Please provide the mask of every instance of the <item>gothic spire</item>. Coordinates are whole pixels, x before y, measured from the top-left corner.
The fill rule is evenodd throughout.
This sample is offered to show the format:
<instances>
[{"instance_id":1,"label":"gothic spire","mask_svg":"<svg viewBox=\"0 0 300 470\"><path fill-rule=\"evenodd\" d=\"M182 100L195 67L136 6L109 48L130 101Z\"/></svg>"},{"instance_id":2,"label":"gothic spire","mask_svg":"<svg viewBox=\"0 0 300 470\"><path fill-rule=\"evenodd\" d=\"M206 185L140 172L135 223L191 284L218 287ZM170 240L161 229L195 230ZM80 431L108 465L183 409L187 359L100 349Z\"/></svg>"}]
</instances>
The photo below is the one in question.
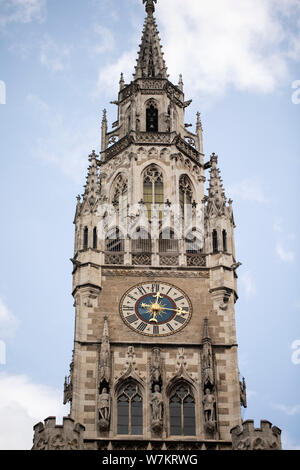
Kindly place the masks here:
<instances>
[{"instance_id":1,"label":"gothic spire","mask_svg":"<svg viewBox=\"0 0 300 470\"><path fill-rule=\"evenodd\" d=\"M98 170L98 165L97 156L94 149L89 157L90 166L88 167L88 171L83 199L88 199L91 205L93 205L97 198L100 192L100 184Z\"/></svg>"},{"instance_id":2,"label":"gothic spire","mask_svg":"<svg viewBox=\"0 0 300 470\"><path fill-rule=\"evenodd\" d=\"M219 168L217 167L218 159L217 155L213 153L211 156L210 164L211 164L210 176L208 194L207 203L208 201L207 208L208 214L211 215L221 216L226 214L226 198L223 186Z\"/></svg>"},{"instance_id":3,"label":"gothic spire","mask_svg":"<svg viewBox=\"0 0 300 470\"><path fill-rule=\"evenodd\" d=\"M167 78L167 68L163 56L162 47L160 43L159 33L157 27L153 14L155 10L154 1L156 4L157 0L143 0L146 5L147 16L145 20L141 43L137 61L136 70L134 74L134 78L150 77L151 78Z\"/></svg>"}]
</instances>

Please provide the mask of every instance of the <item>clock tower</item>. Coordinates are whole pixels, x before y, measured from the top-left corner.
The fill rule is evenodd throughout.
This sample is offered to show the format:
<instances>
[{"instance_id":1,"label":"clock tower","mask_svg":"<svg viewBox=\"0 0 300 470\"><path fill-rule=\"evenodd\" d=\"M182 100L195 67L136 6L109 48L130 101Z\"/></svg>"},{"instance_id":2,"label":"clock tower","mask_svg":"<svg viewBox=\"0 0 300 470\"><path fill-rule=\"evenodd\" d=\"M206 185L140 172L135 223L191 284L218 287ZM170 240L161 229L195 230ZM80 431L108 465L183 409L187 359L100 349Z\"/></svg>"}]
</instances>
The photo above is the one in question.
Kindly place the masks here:
<instances>
[{"instance_id":1,"label":"clock tower","mask_svg":"<svg viewBox=\"0 0 300 470\"><path fill-rule=\"evenodd\" d=\"M235 253L232 201L226 198L215 153L206 160L203 151L203 130L199 112L196 117L195 130L185 123L185 110L192 101L185 98L182 76L177 84L170 83L154 15L156 0L143 0L147 9L140 47L132 81L128 85L121 74L118 98L113 102L117 108L117 118L109 130L105 109L102 121L101 154L91 153L84 195L78 196L75 218L75 246L73 258L73 292L76 318L73 356L69 376L65 380L64 403L70 402L70 414L59 427L53 417L35 426L34 448L77 448L101 450L178 450L250 448L280 448L280 430L264 420L256 430L250 420L242 425L241 406L247 406L245 381L239 377L235 316L235 304L237 300L237 270L239 266Z\"/></svg>"}]
</instances>

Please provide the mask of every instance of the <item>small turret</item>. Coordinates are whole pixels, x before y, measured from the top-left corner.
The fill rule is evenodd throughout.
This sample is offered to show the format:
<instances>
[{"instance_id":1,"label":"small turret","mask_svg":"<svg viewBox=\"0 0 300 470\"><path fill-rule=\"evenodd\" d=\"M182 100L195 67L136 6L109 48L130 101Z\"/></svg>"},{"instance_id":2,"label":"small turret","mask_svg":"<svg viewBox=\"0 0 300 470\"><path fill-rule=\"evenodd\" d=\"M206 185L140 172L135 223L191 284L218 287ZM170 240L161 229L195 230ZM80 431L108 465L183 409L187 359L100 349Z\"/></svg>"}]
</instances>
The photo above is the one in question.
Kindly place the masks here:
<instances>
[{"instance_id":1,"label":"small turret","mask_svg":"<svg viewBox=\"0 0 300 470\"><path fill-rule=\"evenodd\" d=\"M281 450L281 431L278 427L274 426L268 421L262 420L260 428L254 428L254 420L248 420L243 422L242 426L236 426L231 430L233 450Z\"/></svg>"}]
</instances>

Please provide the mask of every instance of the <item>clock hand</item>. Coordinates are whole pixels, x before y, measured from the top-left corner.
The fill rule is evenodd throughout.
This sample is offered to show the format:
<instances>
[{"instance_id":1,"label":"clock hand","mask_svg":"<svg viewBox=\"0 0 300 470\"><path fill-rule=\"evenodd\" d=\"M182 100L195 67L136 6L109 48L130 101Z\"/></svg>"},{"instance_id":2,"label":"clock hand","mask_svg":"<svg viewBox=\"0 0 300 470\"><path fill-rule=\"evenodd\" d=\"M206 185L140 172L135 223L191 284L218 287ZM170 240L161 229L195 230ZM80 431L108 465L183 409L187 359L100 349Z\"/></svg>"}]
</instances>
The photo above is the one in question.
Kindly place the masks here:
<instances>
[{"instance_id":1,"label":"clock hand","mask_svg":"<svg viewBox=\"0 0 300 470\"><path fill-rule=\"evenodd\" d=\"M183 308L181 307L174 309L167 308L161 305L162 304L157 304L159 308L159 310L165 310L174 311L178 313L180 315L184 315L190 313L187 311L183 310ZM152 309L151 313L154 314L154 312L156 309L156 304L148 305L143 303L141 306L143 307L141 308L148 308ZM157 312L155 312L155 317L157 316ZM154 305L154 309L153 307Z\"/></svg>"}]
</instances>

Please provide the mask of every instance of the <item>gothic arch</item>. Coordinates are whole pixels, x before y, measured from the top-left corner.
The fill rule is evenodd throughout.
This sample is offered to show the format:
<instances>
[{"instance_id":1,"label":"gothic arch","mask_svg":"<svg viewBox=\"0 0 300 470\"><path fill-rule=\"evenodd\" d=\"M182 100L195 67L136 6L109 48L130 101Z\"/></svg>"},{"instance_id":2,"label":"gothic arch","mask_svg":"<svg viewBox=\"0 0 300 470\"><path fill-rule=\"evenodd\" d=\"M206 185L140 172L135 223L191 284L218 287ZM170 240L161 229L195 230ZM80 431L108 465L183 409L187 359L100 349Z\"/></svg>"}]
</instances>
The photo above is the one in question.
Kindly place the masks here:
<instances>
[{"instance_id":1,"label":"gothic arch","mask_svg":"<svg viewBox=\"0 0 300 470\"><path fill-rule=\"evenodd\" d=\"M123 198L124 199L123 203L127 205L128 197L128 180L127 176L123 173L119 172L113 180L113 181L110 188L110 203L114 205L115 208L119 208L120 202Z\"/></svg>"},{"instance_id":2,"label":"gothic arch","mask_svg":"<svg viewBox=\"0 0 300 470\"><path fill-rule=\"evenodd\" d=\"M196 390L191 382L185 378L175 378L169 382L167 389L168 412L169 416L168 422L169 422L169 435L194 436L197 434L196 428L197 416L196 410L197 406L196 397Z\"/></svg>"},{"instance_id":3,"label":"gothic arch","mask_svg":"<svg viewBox=\"0 0 300 470\"><path fill-rule=\"evenodd\" d=\"M116 413L116 426L117 434L124 435L143 435L144 419L144 411L145 391L143 386L140 381L130 376L124 380L120 379L118 384L115 388L114 398L116 406L115 405Z\"/></svg>"}]
</instances>

